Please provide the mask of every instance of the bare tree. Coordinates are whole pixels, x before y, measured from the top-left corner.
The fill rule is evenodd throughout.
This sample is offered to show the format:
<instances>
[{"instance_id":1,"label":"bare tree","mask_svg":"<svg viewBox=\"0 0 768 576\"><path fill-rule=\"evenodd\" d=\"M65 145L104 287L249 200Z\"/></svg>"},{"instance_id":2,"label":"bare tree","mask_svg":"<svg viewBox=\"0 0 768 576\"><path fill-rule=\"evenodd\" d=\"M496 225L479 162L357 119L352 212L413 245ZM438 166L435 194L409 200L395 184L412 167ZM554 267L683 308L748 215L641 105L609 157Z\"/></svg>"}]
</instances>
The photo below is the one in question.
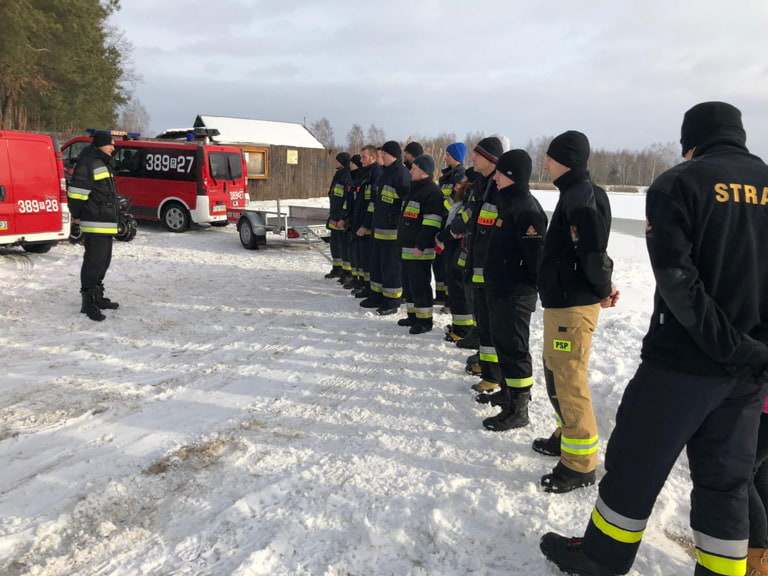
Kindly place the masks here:
<instances>
[{"instance_id":1,"label":"bare tree","mask_svg":"<svg viewBox=\"0 0 768 576\"><path fill-rule=\"evenodd\" d=\"M371 124L367 132L367 143L378 146L383 144L386 140L386 136L384 130L378 127L374 124Z\"/></svg>"},{"instance_id":2,"label":"bare tree","mask_svg":"<svg viewBox=\"0 0 768 576\"><path fill-rule=\"evenodd\" d=\"M553 137L551 136L545 136L532 140L530 140L525 148L532 160L532 180L538 182L544 181L545 173L543 169L544 160L546 156L546 151Z\"/></svg>"},{"instance_id":3,"label":"bare tree","mask_svg":"<svg viewBox=\"0 0 768 576\"><path fill-rule=\"evenodd\" d=\"M475 132L468 132L465 138L464 142L466 146L467 150L473 150L477 143L485 137L485 133L482 131L477 131Z\"/></svg>"},{"instance_id":4,"label":"bare tree","mask_svg":"<svg viewBox=\"0 0 768 576\"><path fill-rule=\"evenodd\" d=\"M310 131L327 149L335 149L336 146L334 132L329 120L324 117L310 125Z\"/></svg>"},{"instance_id":5,"label":"bare tree","mask_svg":"<svg viewBox=\"0 0 768 576\"><path fill-rule=\"evenodd\" d=\"M118 128L122 130L144 134L149 130L150 124L150 117L146 109L138 99L133 98L121 109L118 124Z\"/></svg>"},{"instance_id":6,"label":"bare tree","mask_svg":"<svg viewBox=\"0 0 768 576\"><path fill-rule=\"evenodd\" d=\"M360 150L365 144L365 135L363 129L359 124L355 123L351 128L346 137L348 151L352 154L354 154Z\"/></svg>"}]
</instances>

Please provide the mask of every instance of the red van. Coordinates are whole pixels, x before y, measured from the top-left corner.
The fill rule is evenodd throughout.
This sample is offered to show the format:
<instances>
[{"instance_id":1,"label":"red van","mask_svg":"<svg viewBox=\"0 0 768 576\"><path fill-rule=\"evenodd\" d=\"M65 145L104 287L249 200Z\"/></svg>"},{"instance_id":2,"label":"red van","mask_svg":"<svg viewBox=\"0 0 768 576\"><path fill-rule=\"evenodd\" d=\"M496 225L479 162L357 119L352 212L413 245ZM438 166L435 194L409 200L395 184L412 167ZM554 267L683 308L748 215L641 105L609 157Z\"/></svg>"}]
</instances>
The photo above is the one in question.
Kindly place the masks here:
<instances>
[{"instance_id":1,"label":"red van","mask_svg":"<svg viewBox=\"0 0 768 576\"><path fill-rule=\"evenodd\" d=\"M0 245L21 245L26 252L45 253L59 241L68 239L70 223L62 158L50 136L14 131L0 130Z\"/></svg>"},{"instance_id":2,"label":"red van","mask_svg":"<svg viewBox=\"0 0 768 576\"><path fill-rule=\"evenodd\" d=\"M231 220L236 222L246 205L247 191L245 159L240 149L196 141L164 141L139 138L135 135L111 130L116 148L112 158L118 193L131 199L130 211L137 219L160 220L167 229L174 232L184 232L192 223L224 226ZM91 143L91 137L77 137L66 142L62 147L65 167L70 168L82 150Z\"/></svg>"}]
</instances>

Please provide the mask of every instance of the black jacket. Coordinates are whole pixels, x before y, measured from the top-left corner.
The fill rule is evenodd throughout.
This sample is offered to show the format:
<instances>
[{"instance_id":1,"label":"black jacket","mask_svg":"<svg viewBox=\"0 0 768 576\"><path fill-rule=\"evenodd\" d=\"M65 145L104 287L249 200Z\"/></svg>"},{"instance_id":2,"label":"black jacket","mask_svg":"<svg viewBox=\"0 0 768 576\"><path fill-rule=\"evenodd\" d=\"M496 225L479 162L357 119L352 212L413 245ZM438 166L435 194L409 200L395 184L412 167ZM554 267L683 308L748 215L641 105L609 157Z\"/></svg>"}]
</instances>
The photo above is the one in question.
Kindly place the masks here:
<instances>
[{"instance_id":1,"label":"black jacket","mask_svg":"<svg viewBox=\"0 0 768 576\"><path fill-rule=\"evenodd\" d=\"M436 235L441 229L445 216L445 211L442 205L442 194L439 188L431 178L426 178L422 180L412 181L411 188L407 201L403 204L403 212L398 223L398 242L403 249L402 254L403 259L416 259L409 257L414 247L425 252L423 257L418 259L434 259L435 255L434 248Z\"/></svg>"},{"instance_id":2,"label":"black jacket","mask_svg":"<svg viewBox=\"0 0 768 576\"><path fill-rule=\"evenodd\" d=\"M117 233L118 207L114 177L110 162L110 157L97 148L88 145L82 152L77 160L71 180L68 186L68 197L69 209L73 219L80 219L80 228L83 233L113 235Z\"/></svg>"},{"instance_id":3,"label":"black jacket","mask_svg":"<svg viewBox=\"0 0 768 576\"><path fill-rule=\"evenodd\" d=\"M455 268L465 273L469 258L469 251L473 213L486 186L486 179L476 171L467 190L465 199L453 218L437 236L438 240L445 243L447 255L447 261ZM453 235L460 236L454 240Z\"/></svg>"},{"instance_id":4,"label":"black jacket","mask_svg":"<svg viewBox=\"0 0 768 576\"><path fill-rule=\"evenodd\" d=\"M487 248L484 266L485 288L491 296L501 296L520 293L537 293L537 275L543 250L543 244L547 223L546 214L536 198L531 194L527 185L514 184L496 192L499 209L499 216L491 233Z\"/></svg>"},{"instance_id":5,"label":"black jacket","mask_svg":"<svg viewBox=\"0 0 768 576\"><path fill-rule=\"evenodd\" d=\"M725 137L697 147L694 159L676 166L660 176L648 190L646 199L647 245L657 284L653 314L648 332L643 342L642 358L649 362L688 373L717 376L740 371L754 350L754 343L744 337L745 333L768 342L768 317L768 166L759 158L748 153L743 141Z\"/></svg>"},{"instance_id":6,"label":"black jacket","mask_svg":"<svg viewBox=\"0 0 768 576\"><path fill-rule=\"evenodd\" d=\"M443 204L446 211L450 210L452 205L453 185L457 180L463 177L465 173L465 169L463 165L457 165L452 167L448 166L442 170L440 178L438 180L438 185L441 190L443 198Z\"/></svg>"},{"instance_id":7,"label":"black jacket","mask_svg":"<svg viewBox=\"0 0 768 576\"><path fill-rule=\"evenodd\" d=\"M397 241L397 229L403 202L407 197L410 191L411 181L410 173L399 159L384 168L374 197L374 210L373 217L374 239L390 241Z\"/></svg>"},{"instance_id":8,"label":"black jacket","mask_svg":"<svg viewBox=\"0 0 768 576\"><path fill-rule=\"evenodd\" d=\"M553 182L560 189L560 195L545 237L541 268L539 272L539 294L544 308L561 308L595 304L610 295L613 263L606 253L611 224L611 211L608 197L603 189L593 184L586 170L571 170Z\"/></svg>"},{"instance_id":9,"label":"black jacket","mask_svg":"<svg viewBox=\"0 0 768 576\"><path fill-rule=\"evenodd\" d=\"M362 203L355 211L361 215L361 226L369 230L369 234L373 227L374 199L383 170L381 166L377 163L373 163L367 167L365 177L361 183L362 189Z\"/></svg>"},{"instance_id":10,"label":"black jacket","mask_svg":"<svg viewBox=\"0 0 768 576\"><path fill-rule=\"evenodd\" d=\"M365 187L370 171L370 166L359 168L352 172L352 195L353 199L349 218L350 230L354 232L361 226L364 220L367 209L367 202L365 199Z\"/></svg>"},{"instance_id":11,"label":"black jacket","mask_svg":"<svg viewBox=\"0 0 768 576\"><path fill-rule=\"evenodd\" d=\"M471 285L484 285L484 275L483 268L491 232L495 228L498 215L498 209L496 197L497 189L493 176L494 172L476 183L479 193L472 198L472 214L467 235L465 235L465 242L468 247L469 256L467 264L470 274Z\"/></svg>"},{"instance_id":12,"label":"black jacket","mask_svg":"<svg viewBox=\"0 0 768 576\"><path fill-rule=\"evenodd\" d=\"M347 216L346 209L350 188L352 184L352 179L350 169L341 167L337 169L331 182L328 193L330 201L329 222L327 227L337 230L344 228L339 228L331 222L342 220Z\"/></svg>"}]
</instances>

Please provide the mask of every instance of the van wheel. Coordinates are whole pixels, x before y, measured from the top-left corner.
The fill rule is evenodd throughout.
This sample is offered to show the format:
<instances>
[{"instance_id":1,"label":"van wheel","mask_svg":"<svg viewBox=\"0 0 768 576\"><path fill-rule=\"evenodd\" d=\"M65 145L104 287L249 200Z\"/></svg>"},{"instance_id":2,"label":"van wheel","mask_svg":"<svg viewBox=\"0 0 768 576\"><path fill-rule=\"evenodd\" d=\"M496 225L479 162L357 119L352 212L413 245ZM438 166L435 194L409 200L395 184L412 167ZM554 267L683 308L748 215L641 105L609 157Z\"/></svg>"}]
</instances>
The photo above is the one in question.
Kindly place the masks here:
<instances>
[{"instance_id":1,"label":"van wheel","mask_svg":"<svg viewBox=\"0 0 768 576\"><path fill-rule=\"evenodd\" d=\"M25 251L31 253L38 253L40 254L49 252L52 247L54 246L55 242L49 242L47 243L25 244L21 245Z\"/></svg>"},{"instance_id":2,"label":"van wheel","mask_svg":"<svg viewBox=\"0 0 768 576\"><path fill-rule=\"evenodd\" d=\"M189 227L190 223L190 215L183 205L176 202L172 202L165 205L161 214L161 220L166 229L172 232L178 233L186 231Z\"/></svg>"},{"instance_id":3,"label":"van wheel","mask_svg":"<svg viewBox=\"0 0 768 576\"><path fill-rule=\"evenodd\" d=\"M251 250L258 249L259 245L265 245L265 239L261 239L254 234L252 226L250 222L247 218L242 218L238 224L239 237L242 244L245 248Z\"/></svg>"}]
</instances>

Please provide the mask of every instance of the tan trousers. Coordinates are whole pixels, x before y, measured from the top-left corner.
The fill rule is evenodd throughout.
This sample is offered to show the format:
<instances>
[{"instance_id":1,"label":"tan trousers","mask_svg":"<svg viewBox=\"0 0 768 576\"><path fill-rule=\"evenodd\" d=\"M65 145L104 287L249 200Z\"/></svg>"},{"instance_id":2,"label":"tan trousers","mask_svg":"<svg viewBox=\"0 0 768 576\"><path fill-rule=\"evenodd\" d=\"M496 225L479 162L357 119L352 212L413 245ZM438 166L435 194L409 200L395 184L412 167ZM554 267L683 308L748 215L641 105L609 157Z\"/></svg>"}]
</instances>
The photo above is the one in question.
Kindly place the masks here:
<instances>
[{"instance_id":1,"label":"tan trousers","mask_svg":"<svg viewBox=\"0 0 768 576\"><path fill-rule=\"evenodd\" d=\"M599 303L594 305L544 309L544 330L543 359L548 393L557 417L561 440L561 463L570 469L582 473L594 471L597 465L598 449L598 433L588 381L588 367L593 333L597 325L600 309Z\"/></svg>"}]
</instances>

